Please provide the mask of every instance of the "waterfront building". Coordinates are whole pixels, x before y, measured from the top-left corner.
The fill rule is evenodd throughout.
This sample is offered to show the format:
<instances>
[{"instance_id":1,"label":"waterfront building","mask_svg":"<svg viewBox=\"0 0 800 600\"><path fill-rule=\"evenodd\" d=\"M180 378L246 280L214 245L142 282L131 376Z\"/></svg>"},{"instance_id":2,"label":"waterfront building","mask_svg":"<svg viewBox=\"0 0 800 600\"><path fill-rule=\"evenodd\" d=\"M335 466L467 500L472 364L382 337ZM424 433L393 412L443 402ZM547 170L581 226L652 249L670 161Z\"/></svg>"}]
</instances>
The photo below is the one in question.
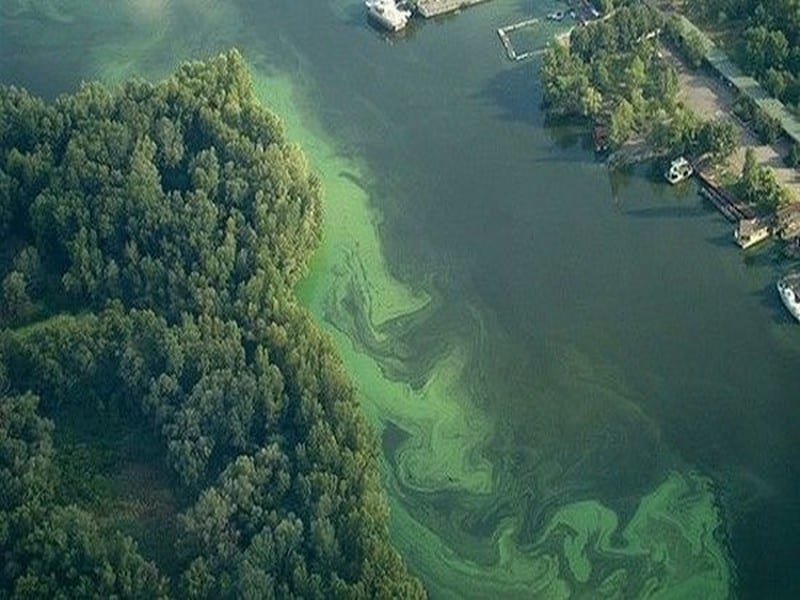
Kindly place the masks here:
<instances>
[{"instance_id":1,"label":"waterfront building","mask_svg":"<svg viewBox=\"0 0 800 600\"><path fill-rule=\"evenodd\" d=\"M800 235L800 203L793 203L778 210L776 214L777 222L777 229L782 240L786 241L790 241Z\"/></svg>"},{"instance_id":2,"label":"waterfront building","mask_svg":"<svg viewBox=\"0 0 800 600\"><path fill-rule=\"evenodd\" d=\"M767 239L771 234L771 228L768 222L759 218L752 218L750 219L741 219L738 223L737 227L734 233L735 241L744 249L749 248Z\"/></svg>"}]
</instances>

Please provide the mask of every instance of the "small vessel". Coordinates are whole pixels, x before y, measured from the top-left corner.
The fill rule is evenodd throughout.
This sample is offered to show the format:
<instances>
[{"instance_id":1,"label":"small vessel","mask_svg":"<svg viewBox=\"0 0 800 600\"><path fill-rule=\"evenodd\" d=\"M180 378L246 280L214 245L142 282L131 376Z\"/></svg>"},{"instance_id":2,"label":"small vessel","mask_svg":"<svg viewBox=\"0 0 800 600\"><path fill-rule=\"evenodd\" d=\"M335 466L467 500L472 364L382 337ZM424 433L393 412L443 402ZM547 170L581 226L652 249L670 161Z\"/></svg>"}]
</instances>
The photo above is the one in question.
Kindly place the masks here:
<instances>
[{"instance_id":1,"label":"small vessel","mask_svg":"<svg viewBox=\"0 0 800 600\"><path fill-rule=\"evenodd\" d=\"M561 21L565 18L566 14L564 10L560 10L548 14L547 17L549 20L556 21Z\"/></svg>"},{"instance_id":2,"label":"small vessel","mask_svg":"<svg viewBox=\"0 0 800 600\"><path fill-rule=\"evenodd\" d=\"M387 30L395 32L401 30L406 26L411 15L410 11L399 8L394 0L366 0L365 4L369 18Z\"/></svg>"},{"instance_id":3,"label":"small vessel","mask_svg":"<svg viewBox=\"0 0 800 600\"><path fill-rule=\"evenodd\" d=\"M800 271L786 275L777 281L776 286L782 301L784 305L790 313L796 320L800 321Z\"/></svg>"},{"instance_id":4,"label":"small vessel","mask_svg":"<svg viewBox=\"0 0 800 600\"><path fill-rule=\"evenodd\" d=\"M742 249L747 249L769 238L772 234L772 229L770 221L755 217L757 218L743 219L739 220L737 226L734 231L734 238Z\"/></svg>"},{"instance_id":5,"label":"small vessel","mask_svg":"<svg viewBox=\"0 0 800 600\"><path fill-rule=\"evenodd\" d=\"M665 174L665 178L673 185L688 178L694 173L692 165L685 157L679 157L671 162L670 167Z\"/></svg>"},{"instance_id":6,"label":"small vessel","mask_svg":"<svg viewBox=\"0 0 800 600\"><path fill-rule=\"evenodd\" d=\"M609 150L609 134L608 127L601 123L595 123L592 132L592 136L594 147L596 153L603 153Z\"/></svg>"}]
</instances>

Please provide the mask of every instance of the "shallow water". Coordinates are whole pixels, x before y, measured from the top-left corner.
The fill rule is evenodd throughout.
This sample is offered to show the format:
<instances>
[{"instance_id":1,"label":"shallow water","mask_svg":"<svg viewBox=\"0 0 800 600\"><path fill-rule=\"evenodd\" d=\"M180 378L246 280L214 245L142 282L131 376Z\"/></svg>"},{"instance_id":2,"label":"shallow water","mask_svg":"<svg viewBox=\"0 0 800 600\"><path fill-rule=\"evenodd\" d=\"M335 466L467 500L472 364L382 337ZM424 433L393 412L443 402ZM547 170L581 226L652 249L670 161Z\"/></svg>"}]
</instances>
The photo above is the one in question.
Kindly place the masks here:
<instances>
[{"instance_id":1,"label":"shallow water","mask_svg":"<svg viewBox=\"0 0 800 600\"><path fill-rule=\"evenodd\" d=\"M102 1L4 0L0 8L0 79L51 97L93 77L113 82L132 75L159 78L185 59L202 58L236 44L253 67L258 94L285 119L291 137L303 145L325 183L326 238L299 293L334 338L360 393L364 411L381 437L394 543L435 597L642 596L659 592L669 597L796 597L800 588L795 562L799 536L800 329L784 314L772 284L785 265L775 264L769 249L743 256L731 242L730 226L700 202L691 184L670 189L644 168L614 178L594 159L580 130L545 125L534 61L516 65L507 62L493 30L518 18L549 12L555 4L496 0L450 18L416 24L400 37L388 38L367 26L358 0L324 2L177 0ZM545 43L554 30L549 28L520 37L525 44Z\"/></svg>"}]
</instances>

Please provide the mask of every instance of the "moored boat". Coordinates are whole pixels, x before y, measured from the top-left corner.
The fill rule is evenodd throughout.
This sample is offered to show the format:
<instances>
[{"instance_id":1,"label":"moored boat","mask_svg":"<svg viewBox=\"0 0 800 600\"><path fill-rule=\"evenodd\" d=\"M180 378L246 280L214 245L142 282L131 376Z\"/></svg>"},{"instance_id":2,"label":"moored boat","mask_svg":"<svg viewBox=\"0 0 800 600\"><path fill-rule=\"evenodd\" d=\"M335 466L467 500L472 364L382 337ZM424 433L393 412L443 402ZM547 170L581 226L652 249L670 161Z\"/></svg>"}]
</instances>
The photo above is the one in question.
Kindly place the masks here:
<instances>
[{"instance_id":1,"label":"moored boat","mask_svg":"<svg viewBox=\"0 0 800 600\"><path fill-rule=\"evenodd\" d=\"M690 162L684 157L680 157L672 161L669 168L665 174L665 178L673 185L690 177L695 172Z\"/></svg>"},{"instance_id":2,"label":"moored boat","mask_svg":"<svg viewBox=\"0 0 800 600\"><path fill-rule=\"evenodd\" d=\"M776 286L782 301L784 305L793 317L800 322L800 271L786 275L777 281Z\"/></svg>"},{"instance_id":3,"label":"moored boat","mask_svg":"<svg viewBox=\"0 0 800 600\"><path fill-rule=\"evenodd\" d=\"M386 29L394 32L402 30L407 24L411 16L411 11L400 9L394 0L366 0L365 4L369 18Z\"/></svg>"}]
</instances>

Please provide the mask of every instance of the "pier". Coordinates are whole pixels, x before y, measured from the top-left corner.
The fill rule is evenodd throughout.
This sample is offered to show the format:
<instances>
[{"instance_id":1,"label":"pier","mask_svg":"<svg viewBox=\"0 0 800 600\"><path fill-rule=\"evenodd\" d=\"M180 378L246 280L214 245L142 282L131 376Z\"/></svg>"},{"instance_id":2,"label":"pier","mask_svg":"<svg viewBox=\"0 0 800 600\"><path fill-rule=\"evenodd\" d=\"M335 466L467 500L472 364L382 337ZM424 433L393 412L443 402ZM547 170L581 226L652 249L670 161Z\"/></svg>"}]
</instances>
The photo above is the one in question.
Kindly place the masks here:
<instances>
[{"instance_id":1,"label":"pier","mask_svg":"<svg viewBox=\"0 0 800 600\"><path fill-rule=\"evenodd\" d=\"M753 219L756 215L751 208L734 197L726 191L707 175L698 170L696 173L703 185L700 193L706 198L722 213L725 218L731 222L736 223L743 220Z\"/></svg>"},{"instance_id":2,"label":"pier","mask_svg":"<svg viewBox=\"0 0 800 600\"><path fill-rule=\"evenodd\" d=\"M487 1L488 0L417 0L415 4L417 12L424 18L429 18L455 11Z\"/></svg>"}]
</instances>

